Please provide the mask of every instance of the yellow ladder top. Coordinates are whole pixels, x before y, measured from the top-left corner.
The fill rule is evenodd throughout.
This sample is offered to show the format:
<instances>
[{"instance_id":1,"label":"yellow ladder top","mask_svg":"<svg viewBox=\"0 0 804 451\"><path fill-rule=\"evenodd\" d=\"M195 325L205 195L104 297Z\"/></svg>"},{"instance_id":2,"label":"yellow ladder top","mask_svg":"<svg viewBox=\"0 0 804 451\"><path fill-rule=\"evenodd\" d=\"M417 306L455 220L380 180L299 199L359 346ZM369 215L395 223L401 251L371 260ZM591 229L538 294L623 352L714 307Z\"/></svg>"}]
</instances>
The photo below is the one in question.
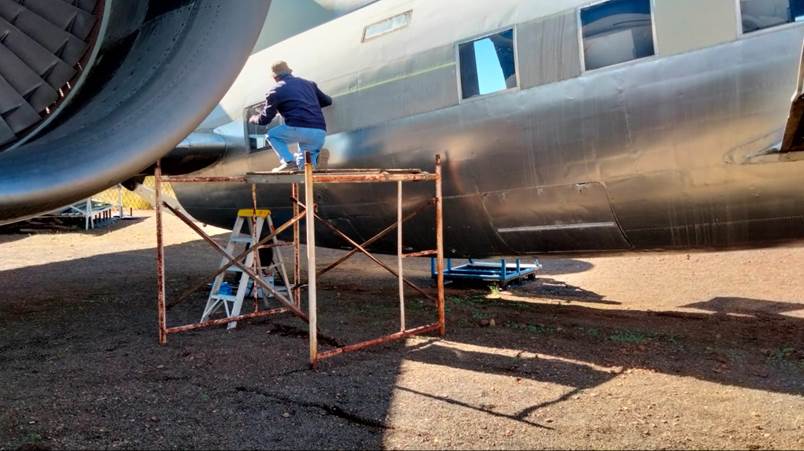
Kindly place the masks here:
<instances>
[{"instance_id":1,"label":"yellow ladder top","mask_svg":"<svg viewBox=\"0 0 804 451\"><path fill-rule=\"evenodd\" d=\"M250 208L248 209L240 209L238 212L238 217L261 217L265 218L271 215L271 211L268 209L261 209L255 210Z\"/></svg>"}]
</instances>

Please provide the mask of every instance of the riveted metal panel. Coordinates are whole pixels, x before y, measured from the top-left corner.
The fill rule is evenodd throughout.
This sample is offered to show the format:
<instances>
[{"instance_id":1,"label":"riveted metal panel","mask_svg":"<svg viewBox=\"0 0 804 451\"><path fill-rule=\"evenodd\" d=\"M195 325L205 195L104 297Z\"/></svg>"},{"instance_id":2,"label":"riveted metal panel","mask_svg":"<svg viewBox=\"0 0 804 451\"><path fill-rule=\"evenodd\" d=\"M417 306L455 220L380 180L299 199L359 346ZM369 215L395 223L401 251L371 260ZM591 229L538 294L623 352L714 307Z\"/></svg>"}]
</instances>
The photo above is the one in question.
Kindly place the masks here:
<instances>
[{"instance_id":1,"label":"riveted metal panel","mask_svg":"<svg viewBox=\"0 0 804 451\"><path fill-rule=\"evenodd\" d=\"M333 107L325 109L330 133L359 129L379 124L388 121L433 111L458 104L456 68L453 47L449 46L432 50L411 58L395 61L379 67L365 70L355 77L350 77L350 83L342 83L337 80L326 85L335 100Z\"/></svg>"}]
</instances>

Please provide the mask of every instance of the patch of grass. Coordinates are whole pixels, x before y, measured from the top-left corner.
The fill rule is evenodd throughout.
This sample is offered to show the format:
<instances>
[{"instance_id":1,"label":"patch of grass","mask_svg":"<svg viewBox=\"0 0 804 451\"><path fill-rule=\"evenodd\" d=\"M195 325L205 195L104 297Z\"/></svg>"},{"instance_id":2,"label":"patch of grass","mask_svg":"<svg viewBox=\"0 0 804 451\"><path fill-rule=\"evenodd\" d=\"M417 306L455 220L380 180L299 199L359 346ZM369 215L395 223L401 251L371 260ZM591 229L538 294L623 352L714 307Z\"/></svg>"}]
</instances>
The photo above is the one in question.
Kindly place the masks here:
<instances>
[{"instance_id":1,"label":"patch of grass","mask_svg":"<svg viewBox=\"0 0 804 451\"><path fill-rule=\"evenodd\" d=\"M792 360L795 353L795 348L789 346L785 346L776 349L769 352L768 357L768 361L779 363L788 362Z\"/></svg>"},{"instance_id":2,"label":"patch of grass","mask_svg":"<svg viewBox=\"0 0 804 451\"><path fill-rule=\"evenodd\" d=\"M463 297L455 296L450 296L446 298L445 308L447 312L451 311L450 307L461 307L470 310L473 314L478 311L479 308L485 308L486 299L484 297L472 296Z\"/></svg>"},{"instance_id":3,"label":"patch of grass","mask_svg":"<svg viewBox=\"0 0 804 451\"><path fill-rule=\"evenodd\" d=\"M596 328L586 328L578 326L576 329L581 333L593 338L598 338L602 335L600 330Z\"/></svg>"},{"instance_id":4,"label":"patch of grass","mask_svg":"<svg viewBox=\"0 0 804 451\"><path fill-rule=\"evenodd\" d=\"M472 318L475 320L482 320L489 319L493 317L493 315L483 312L479 310L473 310L471 313Z\"/></svg>"},{"instance_id":5,"label":"patch of grass","mask_svg":"<svg viewBox=\"0 0 804 451\"><path fill-rule=\"evenodd\" d=\"M619 330L609 336L609 340L619 343L636 344L640 344L644 343L648 341L652 338L651 334L630 330Z\"/></svg>"},{"instance_id":6,"label":"patch of grass","mask_svg":"<svg viewBox=\"0 0 804 451\"><path fill-rule=\"evenodd\" d=\"M795 348L791 347L785 347L779 349L775 351L774 356L778 359L783 360L781 359L786 360L790 358L793 354L795 352Z\"/></svg>"},{"instance_id":7,"label":"patch of grass","mask_svg":"<svg viewBox=\"0 0 804 451\"><path fill-rule=\"evenodd\" d=\"M557 332L557 328L552 326L547 326L539 324L528 324L527 327L528 332L536 334L551 334Z\"/></svg>"},{"instance_id":8,"label":"patch of grass","mask_svg":"<svg viewBox=\"0 0 804 451\"><path fill-rule=\"evenodd\" d=\"M540 324L523 323L515 322L507 322L502 325L505 327L516 330L525 331L532 334L551 334L557 332L557 328L553 326L548 326Z\"/></svg>"},{"instance_id":9,"label":"patch of grass","mask_svg":"<svg viewBox=\"0 0 804 451\"><path fill-rule=\"evenodd\" d=\"M420 298L414 298L406 303L406 307L412 311L423 311L428 309L432 309L432 303L426 304L424 299Z\"/></svg>"},{"instance_id":10,"label":"patch of grass","mask_svg":"<svg viewBox=\"0 0 804 451\"><path fill-rule=\"evenodd\" d=\"M474 299L470 297L448 296L445 301L449 304L461 305L465 306L474 304Z\"/></svg>"},{"instance_id":11,"label":"patch of grass","mask_svg":"<svg viewBox=\"0 0 804 451\"><path fill-rule=\"evenodd\" d=\"M8 449L16 449L26 447L35 447L43 442L44 438L41 434L34 432L29 432L15 441Z\"/></svg>"},{"instance_id":12,"label":"patch of grass","mask_svg":"<svg viewBox=\"0 0 804 451\"><path fill-rule=\"evenodd\" d=\"M798 370L804 371L804 352L801 351L791 346L784 346L768 352L767 357L767 362L772 365L789 368L795 368Z\"/></svg>"},{"instance_id":13,"label":"patch of grass","mask_svg":"<svg viewBox=\"0 0 804 451\"><path fill-rule=\"evenodd\" d=\"M490 294L489 292L488 299L501 299L502 295L502 291L500 287L496 284L494 284L489 286Z\"/></svg>"}]
</instances>

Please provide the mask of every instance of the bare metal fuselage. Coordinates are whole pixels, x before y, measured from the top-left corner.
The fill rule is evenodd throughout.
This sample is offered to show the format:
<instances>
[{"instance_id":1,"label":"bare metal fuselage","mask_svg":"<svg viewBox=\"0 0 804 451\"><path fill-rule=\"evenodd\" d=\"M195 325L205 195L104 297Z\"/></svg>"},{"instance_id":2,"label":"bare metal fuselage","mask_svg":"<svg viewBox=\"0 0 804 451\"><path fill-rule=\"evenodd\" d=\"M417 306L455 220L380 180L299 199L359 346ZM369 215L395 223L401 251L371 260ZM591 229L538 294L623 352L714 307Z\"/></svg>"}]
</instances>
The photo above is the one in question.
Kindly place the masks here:
<instances>
[{"instance_id":1,"label":"bare metal fuselage","mask_svg":"<svg viewBox=\"0 0 804 451\"><path fill-rule=\"evenodd\" d=\"M790 25L707 48L667 57L656 57L589 72L558 71L557 82L542 83L526 72L539 65L521 52L528 28L518 29L520 88L464 101L458 99L456 75L453 46L391 61L383 68L392 73L394 65L409 65L408 76L364 89L344 89L366 73L354 73L354 80L327 80L326 68L301 70L299 74L316 80L336 97L334 110L327 112L331 130L325 150L327 167L431 168L436 153L445 156L445 246L455 255L529 254L667 249L700 249L761 246L804 238L804 191L799 189L804 169L797 152L784 154L768 151L781 141L798 77L804 38L804 26ZM395 186L320 187L321 213L357 237L367 238L395 219ZM201 221L230 228L236 209L251 205L249 187L237 185L185 185L175 187L183 206ZM243 123L245 112L226 127L231 149L219 163L199 172L206 175L231 175L270 169L278 162L272 151L248 152ZM259 203L283 217L289 213L289 187L260 186ZM422 218L405 228L405 243L415 249L432 247L432 223ZM410 208L432 195L430 186L412 187L406 192ZM343 245L335 236L321 235L321 244L336 247ZM429 58L429 70L416 70L415 58ZM259 96L241 96L243 107L260 101ZM284 47L262 59L286 58ZM426 95L425 106L408 104L418 95ZM395 249L392 241L377 246ZM271 83L265 78L260 93Z\"/></svg>"}]
</instances>

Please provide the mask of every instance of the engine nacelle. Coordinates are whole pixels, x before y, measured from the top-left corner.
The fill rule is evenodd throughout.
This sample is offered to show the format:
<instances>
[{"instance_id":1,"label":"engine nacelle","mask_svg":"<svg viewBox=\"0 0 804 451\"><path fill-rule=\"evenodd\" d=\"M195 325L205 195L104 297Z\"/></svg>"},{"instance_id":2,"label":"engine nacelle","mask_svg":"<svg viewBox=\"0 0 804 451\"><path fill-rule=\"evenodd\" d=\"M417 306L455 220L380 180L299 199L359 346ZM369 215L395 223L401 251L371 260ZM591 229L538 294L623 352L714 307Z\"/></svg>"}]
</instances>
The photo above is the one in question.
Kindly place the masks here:
<instances>
[{"instance_id":1,"label":"engine nacelle","mask_svg":"<svg viewBox=\"0 0 804 451\"><path fill-rule=\"evenodd\" d=\"M11 0L0 0L0 224L55 209L93 194L137 174L177 146L209 114L233 82L250 53L264 23L271 0L27 0L21 3Z\"/></svg>"}]
</instances>

